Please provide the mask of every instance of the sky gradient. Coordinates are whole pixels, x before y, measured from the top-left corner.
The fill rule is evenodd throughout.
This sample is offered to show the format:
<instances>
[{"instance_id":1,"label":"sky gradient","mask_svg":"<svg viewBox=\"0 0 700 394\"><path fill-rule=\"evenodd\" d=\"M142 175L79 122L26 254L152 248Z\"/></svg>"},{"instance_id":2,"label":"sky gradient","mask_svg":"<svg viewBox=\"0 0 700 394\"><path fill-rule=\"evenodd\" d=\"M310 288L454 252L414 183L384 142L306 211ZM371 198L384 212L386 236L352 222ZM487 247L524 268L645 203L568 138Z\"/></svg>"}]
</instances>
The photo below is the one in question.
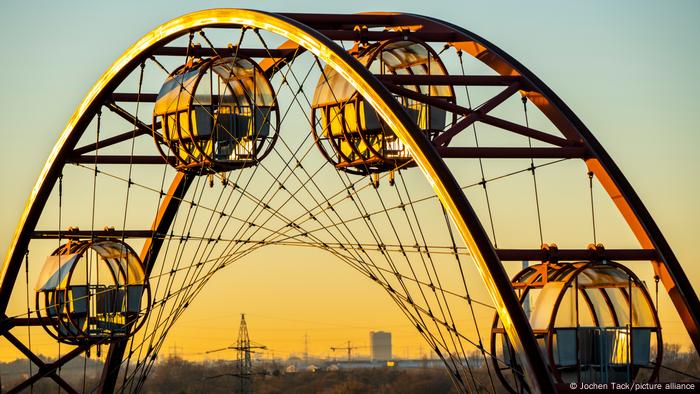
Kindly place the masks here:
<instances>
[{"instance_id":1,"label":"sky gradient","mask_svg":"<svg viewBox=\"0 0 700 394\"><path fill-rule=\"evenodd\" d=\"M0 40L5 52L0 82L0 104L3 143L0 148L7 162L0 170L7 191L0 194L0 242L4 253L31 188L64 124L97 78L127 47L159 24L189 11L217 7L257 8L270 11L319 12L401 11L425 14L450 21L486 38L528 67L566 102L602 143L635 188L673 248L693 284L700 283L697 250L700 186L700 132L700 79L696 73L700 58L700 4L692 1L660 2L521 2L476 3L452 2L378 1L362 5L345 2L250 2L170 2L166 1L102 3L92 2L16 2L0 4ZM240 313L246 311L253 340L270 345L282 356L303 350L304 334L309 333L309 352L320 355L348 340L366 347L370 329L392 331L397 355L420 355L418 336L382 292L347 268L329 267L323 262L303 257L304 251L293 251L289 260L306 262L304 266L284 264L269 257L265 267L239 263L211 281L200 302L181 319L168 342L192 358L201 358L205 350L226 345L235 339ZM207 302L218 299L232 300L226 311L217 316L207 316ZM354 301L357 291L378 301L371 309ZM679 327L677 321L666 328L672 341ZM331 296L334 302L317 303L317 299Z\"/></svg>"}]
</instances>

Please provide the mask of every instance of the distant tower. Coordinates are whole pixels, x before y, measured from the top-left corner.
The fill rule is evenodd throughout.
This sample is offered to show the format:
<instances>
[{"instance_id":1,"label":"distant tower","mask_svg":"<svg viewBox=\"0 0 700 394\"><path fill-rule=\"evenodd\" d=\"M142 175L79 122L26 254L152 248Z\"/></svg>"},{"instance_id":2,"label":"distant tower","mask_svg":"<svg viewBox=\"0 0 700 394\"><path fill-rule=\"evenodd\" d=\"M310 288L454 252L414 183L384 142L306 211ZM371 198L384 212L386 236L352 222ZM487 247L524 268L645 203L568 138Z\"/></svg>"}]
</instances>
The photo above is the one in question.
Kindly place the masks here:
<instances>
[{"instance_id":1,"label":"distant tower","mask_svg":"<svg viewBox=\"0 0 700 394\"><path fill-rule=\"evenodd\" d=\"M371 357L372 361L387 361L392 359L392 351L391 332L375 331L370 332L370 337Z\"/></svg>"},{"instance_id":2,"label":"distant tower","mask_svg":"<svg viewBox=\"0 0 700 394\"><path fill-rule=\"evenodd\" d=\"M247 394L252 392L252 386L251 382L252 374L251 345L245 318L245 314L241 314L241 320L237 342L237 359L240 388L240 393Z\"/></svg>"},{"instance_id":3,"label":"distant tower","mask_svg":"<svg viewBox=\"0 0 700 394\"><path fill-rule=\"evenodd\" d=\"M251 344L244 314L241 314L241 320L239 330L239 334L236 343L230 346L205 352L206 354L228 350L237 350L237 361L235 365L236 370L231 374L226 375L235 376L239 378L239 390L236 392L248 394L253 392L252 381L253 374L251 353L256 351L252 349L267 349L266 346L258 344Z\"/></svg>"}]
</instances>

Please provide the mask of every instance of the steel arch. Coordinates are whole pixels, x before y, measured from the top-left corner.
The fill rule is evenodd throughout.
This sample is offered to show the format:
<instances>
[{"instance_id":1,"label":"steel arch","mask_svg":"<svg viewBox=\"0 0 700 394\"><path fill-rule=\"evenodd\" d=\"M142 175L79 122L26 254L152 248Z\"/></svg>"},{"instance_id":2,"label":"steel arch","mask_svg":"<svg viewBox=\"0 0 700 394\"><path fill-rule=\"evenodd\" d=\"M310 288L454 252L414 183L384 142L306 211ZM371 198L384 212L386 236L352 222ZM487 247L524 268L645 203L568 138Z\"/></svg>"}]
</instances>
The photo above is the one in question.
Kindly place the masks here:
<instances>
[{"instance_id":1,"label":"steel arch","mask_svg":"<svg viewBox=\"0 0 700 394\"><path fill-rule=\"evenodd\" d=\"M424 16L403 14L414 22L424 22L437 28L444 27L463 38L479 44L484 49L480 50L477 46L466 46L462 48L481 60L502 75L522 75L537 92L527 92L526 96L551 120L568 139L579 141L586 147L585 161L589 169L597 178L617 207L643 248L655 250L657 258L651 262L655 272L663 283L682 320L697 351L700 350L700 302L679 262L660 229L623 173L593 134L570 108L543 82L533 73L504 51L479 36L451 23Z\"/></svg>"},{"instance_id":2,"label":"steel arch","mask_svg":"<svg viewBox=\"0 0 700 394\"><path fill-rule=\"evenodd\" d=\"M3 270L0 288L0 307L5 310L24 251L27 247L29 233L33 228L51 188L55 182L68 152L72 149L107 92L114 88L134 67L148 56L148 51L176 36L195 28L221 26L248 26L266 30L291 40L325 61L348 80L368 101L382 118L406 144L460 231L474 259L478 262L479 270L516 349L520 349L527 360L523 361L526 376L530 377L532 387L539 391L545 391L553 386L524 314L512 289L502 286L510 281L474 211L435 148L423 137L385 87L366 69L334 42L318 32L286 16L248 10L214 9L191 13L161 25L128 49L97 82L71 119L54 148L33 190L12 241Z\"/></svg>"},{"instance_id":3,"label":"steel arch","mask_svg":"<svg viewBox=\"0 0 700 394\"><path fill-rule=\"evenodd\" d=\"M435 146L423 137L384 85L332 40L319 31L313 16L298 14L276 14L250 10L215 9L195 12L175 19L160 26L145 36L124 53L97 82L71 118L51 153L31 194L11 242L0 276L0 311L4 313L32 231L38 220L45 202L70 152L75 146L90 120L114 88L158 47L196 28L248 26L276 33L319 57L341 74L368 100L383 119L409 148L417 163L441 200L469 249L514 346L524 358L522 364L534 390L544 392L554 388L526 318L495 250L474 211ZM526 93L527 97L549 117L568 139L585 145L588 165L610 194L644 248L656 250L660 257L653 267L666 286L697 348L700 343L697 297L666 241L637 196L616 165L573 112L541 81L516 61L487 41L459 27L427 17L407 14L374 13L369 15L391 18L406 25L420 24L425 31L445 34L455 46L478 58L502 75L517 75L523 77L534 88ZM169 226L168 212L178 208L165 201L153 227ZM186 189L191 178L179 175L172 183L170 196ZM152 260L158 253L158 241L151 239L144 248L141 258ZM112 347L110 354L121 359L118 348ZM354 15L339 16L351 20ZM102 387L108 390L113 384Z\"/></svg>"}]
</instances>

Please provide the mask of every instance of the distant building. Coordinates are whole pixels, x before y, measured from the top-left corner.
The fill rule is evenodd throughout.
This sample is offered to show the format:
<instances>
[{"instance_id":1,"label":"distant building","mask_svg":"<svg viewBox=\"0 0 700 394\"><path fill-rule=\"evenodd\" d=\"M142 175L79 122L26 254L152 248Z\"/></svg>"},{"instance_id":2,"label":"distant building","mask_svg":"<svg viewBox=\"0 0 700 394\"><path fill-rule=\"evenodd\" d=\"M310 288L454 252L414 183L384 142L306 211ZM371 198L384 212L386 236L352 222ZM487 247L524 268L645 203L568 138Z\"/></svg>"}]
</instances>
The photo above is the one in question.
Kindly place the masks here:
<instances>
[{"instance_id":1,"label":"distant building","mask_svg":"<svg viewBox=\"0 0 700 394\"><path fill-rule=\"evenodd\" d=\"M392 349L391 332L375 331L370 332L370 337L371 357L372 361L387 361L392 359Z\"/></svg>"}]
</instances>

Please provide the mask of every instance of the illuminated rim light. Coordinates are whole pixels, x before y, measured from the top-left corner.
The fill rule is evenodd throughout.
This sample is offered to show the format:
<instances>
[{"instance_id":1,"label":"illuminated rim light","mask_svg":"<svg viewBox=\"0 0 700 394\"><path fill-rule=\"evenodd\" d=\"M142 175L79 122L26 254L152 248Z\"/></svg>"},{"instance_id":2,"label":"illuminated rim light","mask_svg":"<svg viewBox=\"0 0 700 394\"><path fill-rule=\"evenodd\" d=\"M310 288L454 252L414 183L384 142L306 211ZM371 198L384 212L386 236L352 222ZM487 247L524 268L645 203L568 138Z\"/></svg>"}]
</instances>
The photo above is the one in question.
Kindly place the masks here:
<instances>
[{"instance_id":1,"label":"illuminated rim light","mask_svg":"<svg viewBox=\"0 0 700 394\"><path fill-rule=\"evenodd\" d=\"M511 326L509 317L501 300L495 284L489 277L483 258L456 206L432 165L419 148L413 134L418 132L397 104L382 101L373 87L359 74L358 69L369 75L359 64L352 64L353 59L348 55L343 57L336 51L341 49L334 50L318 39L303 31L297 26L274 15L258 11L238 9L213 9L190 13L167 22L146 35L124 52L97 81L70 119L51 152L29 198L12 239L5 261L9 261L28 215L30 208L60 153L66 148L66 141L72 134L78 122L88 111L91 106L96 105L97 99L106 87L132 63L142 57L145 52L190 29L216 25L237 25L255 27L275 33L297 43L323 60L352 84L401 140L446 208L451 219L457 226L470 252L477 263L477 267L487 286L490 295L506 326ZM8 264L4 264L0 278L5 276ZM511 334L516 337L514 329Z\"/></svg>"},{"instance_id":2,"label":"illuminated rim light","mask_svg":"<svg viewBox=\"0 0 700 394\"><path fill-rule=\"evenodd\" d=\"M155 49L192 30L205 27L250 27L262 29L276 34L300 45L324 61L351 84L365 99L388 126L392 128L433 188L462 237L508 334L518 350L522 350L522 344L533 345L520 340L503 298L511 289L498 289L490 271L497 256L488 242L463 193L455 190L456 183L434 147L423 138L417 127L385 88L370 73L334 42L308 27L285 16L257 11L232 9L215 9L195 12L167 22L146 35L133 45L102 75L75 112L54 147L32 191L11 242L0 276L1 304L9 297L5 279L15 280L18 257L24 253L25 243L38 219L45 202L36 200L48 194L75 144L98 107L104 104L106 96ZM482 60L502 75L520 75L535 87L535 91L527 91L527 97L549 117L566 136L581 142L587 153L586 163L611 197L644 248L657 252L658 257L653 263L661 280L669 292L697 347L700 342L696 331L700 321L696 311L700 309L697 298L672 251L632 188L611 159L577 117L540 81L517 62L479 37L471 36L459 27L427 17L402 14L416 23L439 24L452 30L458 42L453 43L455 48L463 50L474 56L485 55ZM542 376L543 372L533 370L533 366L525 362L525 376ZM522 334L526 332L521 315L516 313ZM513 308L512 298L507 298L509 307ZM546 375L541 381L546 385ZM530 386L537 392L538 387Z\"/></svg>"},{"instance_id":3,"label":"illuminated rim light","mask_svg":"<svg viewBox=\"0 0 700 394\"><path fill-rule=\"evenodd\" d=\"M418 141L416 137L422 138L420 131L396 101L383 100L382 96L391 97L389 92L379 84L369 71L333 41L319 34L315 36L310 28L285 17L264 12L241 9L212 9L195 12L173 19L150 32L124 52L108 69L95 84L72 116L51 152L26 204L9 247L0 277L2 283L9 267L9 263L40 189L44 187L50 172L59 164L56 158L69 152L68 140L75 132L82 133L76 127L93 106L103 104L98 100L111 84L121 82L130 66L145 59L148 52L192 29L217 26L244 26L258 28L277 34L302 46L324 61L351 84L375 110L379 116L398 136L445 207L446 211L458 230L476 264L479 273L510 337L516 341L516 347L520 347L520 340L495 281L491 277L484 257L476 242L455 201L456 196L451 195L435 165L446 167L435 150L425 141ZM536 376L531 366L525 363L525 376Z\"/></svg>"}]
</instances>

